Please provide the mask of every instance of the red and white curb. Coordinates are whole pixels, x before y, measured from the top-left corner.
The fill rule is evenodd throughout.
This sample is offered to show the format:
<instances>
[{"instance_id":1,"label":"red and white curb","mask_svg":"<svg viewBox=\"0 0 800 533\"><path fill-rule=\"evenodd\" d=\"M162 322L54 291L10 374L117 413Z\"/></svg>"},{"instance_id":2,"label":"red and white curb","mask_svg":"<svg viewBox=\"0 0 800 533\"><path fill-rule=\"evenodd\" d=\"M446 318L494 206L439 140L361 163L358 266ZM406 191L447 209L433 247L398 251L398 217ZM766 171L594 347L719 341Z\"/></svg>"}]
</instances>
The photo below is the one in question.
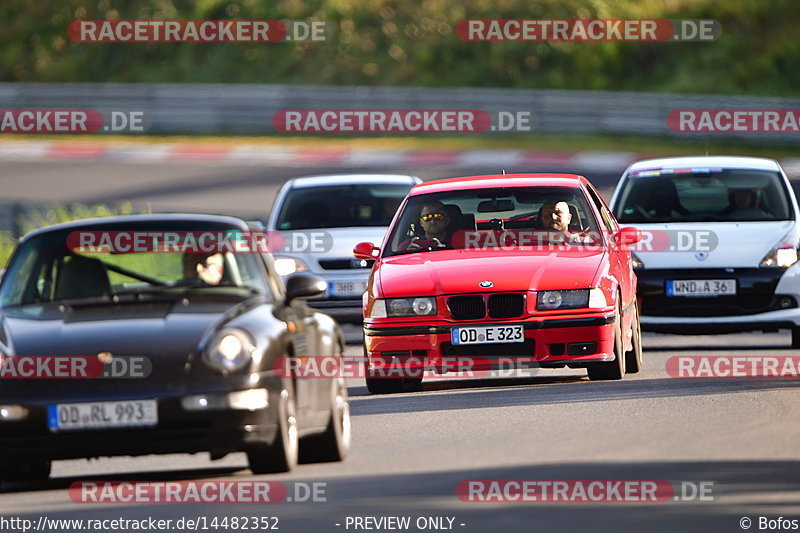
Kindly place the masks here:
<instances>
[{"instance_id":1,"label":"red and white curb","mask_svg":"<svg viewBox=\"0 0 800 533\"><path fill-rule=\"evenodd\" d=\"M236 165L317 166L328 165L388 168L444 165L460 167L499 167L498 171L505 168L516 171L533 167L566 168L620 171L633 162L650 156L631 152L589 151L566 152L530 150L441 150L351 148L321 145L295 146L186 144L176 143L146 144L114 144L79 141L0 141L0 161L103 161L127 163L182 162L197 162ZM800 158L785 158L780 162L791 176L800 176Z\"/></svg>"},{"instance_id":2,"label":"red and white curb","mask_svg":"<svg viewBox=\"0 0 800 533\"><path fill-rule=\"evenodd\" d=\"M208 145L200 144L114 144L81 142L68 142L13 141L0 143L0 161L37 161L48 160L109 161L129 163L174 162L196 161L209 163L300 166L331 164L350 166L388 167L445 165L469 167L480 166L505 166L516 168L534 165L545 165L559 167L582 167L618 169L623 168L640 157L633 153L621 152L554 152L530 150L445 150L344 148L323 146Z\"/></svg>"}]
</instances>

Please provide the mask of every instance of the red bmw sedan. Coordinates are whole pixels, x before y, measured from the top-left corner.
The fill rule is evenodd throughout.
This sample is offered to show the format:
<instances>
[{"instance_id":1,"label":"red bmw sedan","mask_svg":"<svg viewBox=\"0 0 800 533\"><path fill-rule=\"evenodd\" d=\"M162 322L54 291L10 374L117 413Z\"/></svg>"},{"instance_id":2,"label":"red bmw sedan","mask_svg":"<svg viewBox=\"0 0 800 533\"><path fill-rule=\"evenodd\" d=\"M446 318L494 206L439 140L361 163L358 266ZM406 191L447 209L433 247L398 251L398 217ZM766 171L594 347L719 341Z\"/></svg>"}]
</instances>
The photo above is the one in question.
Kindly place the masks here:
<instances>
[{"instance_id":1,"label":"red bmw sedan","mask_svg":"<svg viewBox=\"0 0 800 533\"><path fill-rule=\"evenodd\" d=\"M565 174L522 174L469 177L440 180L417 185L410 191L394 219L382 247L362 242L353 249L356 258L375 261L364 297L365 373L370 393L398 392L420 383L426 372L444 373L468 370L491 369L509 363L523 367L586 368L591 380L621 379L625 373L639 372L642 361L636 282L628 246L642 237L636 228L620 228L601 196L585 177Z\"/></svg>"}]
</instances>

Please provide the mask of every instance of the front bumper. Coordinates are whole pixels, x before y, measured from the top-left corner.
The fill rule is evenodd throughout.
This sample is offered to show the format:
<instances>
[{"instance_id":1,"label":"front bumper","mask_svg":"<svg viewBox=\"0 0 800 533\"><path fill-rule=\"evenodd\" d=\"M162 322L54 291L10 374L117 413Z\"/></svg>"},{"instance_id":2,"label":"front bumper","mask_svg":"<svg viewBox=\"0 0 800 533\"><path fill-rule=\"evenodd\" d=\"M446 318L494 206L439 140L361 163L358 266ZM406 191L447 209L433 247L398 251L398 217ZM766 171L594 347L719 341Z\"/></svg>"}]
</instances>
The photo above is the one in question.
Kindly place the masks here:
<instances>
[{"instance_id":1,"label":"front bumper","mask_svg":"<svg viewBox=\"0 0 800 533\"><path fill-rule=\"evenodd\" d=\"M52 432L48 426L47 415L48 405L54 404L53 399L47 402L19 401L14 403L24 406L29 414L22 420L0 422L0 456L5 460L31 458L66 459L108 456L209 452L214 456L247 449L252 444L273 441L278 435L278 418L279 390L269 389L268 406L254 410L225 408L188 409L185 404L186 394L161 394L157 397L158 423L153 427L118 428L60 431ZM54 403L109 401L108 397L84 397L79 399L66 397ZM139 396L126 394L113 400L153 399L154 395ZM218 391L208 394L209 398L222 393ZM199 392L195 391L190 395L197 396Z\"/></svg>"},{"instance_id":2,"label":"front bumper","mask_svg":"<svg viewBox=\"0 0 800 533\"><path fill-rule=\"evenodd\" d=\"M641 303L641 325L644 330L677 334L724 333L760 330L777 330L800 325L799 287L793 288L784 275L788 269L756 268L727 268L723 269L643 269L637 271L638 284L637 293ZM736 280L736 295L704 296L668 296L666 290L668 280L715 279Z\"/></svg>"},{"instance_id":3,"label":"front bumper","mask_svg":"<svg viewBox=\"0 0 800 533\"><path fill-rule=\"evenodd\" d=\"M405 368L418 368L431 369L441 372L452 369L455 361L469 361L471 369L491 368L497 362L510 362L541 367L581 367L587 364L614 360L614 324L617 318L614 314L596 313L543 318L537 317L491 321L469 322L440 322L423 325L419 323L390 323L385 322L365 324L365 348L370 369L376 369L399 363ZM462 327L501 326L499 325L523 325L524 342L506 343L454 345L451 338L453 328Z\"/></svg>"}]
</instances>

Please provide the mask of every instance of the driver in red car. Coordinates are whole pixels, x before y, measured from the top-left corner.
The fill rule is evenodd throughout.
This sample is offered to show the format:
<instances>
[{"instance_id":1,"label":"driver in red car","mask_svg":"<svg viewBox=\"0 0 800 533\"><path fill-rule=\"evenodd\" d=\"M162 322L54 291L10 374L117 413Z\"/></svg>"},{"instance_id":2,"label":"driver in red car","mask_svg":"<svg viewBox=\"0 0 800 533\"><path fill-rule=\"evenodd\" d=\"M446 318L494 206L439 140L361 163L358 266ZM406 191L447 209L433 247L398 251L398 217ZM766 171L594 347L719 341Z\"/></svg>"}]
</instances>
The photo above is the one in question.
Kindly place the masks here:
<instances>
[{"instance_id":1,"label":"driver in red car","mask_svg":"<svg viewBox=\"0 0 800 533\"><path fill-rule=\"evenodd\" d=\"M450 221L449 217L443 204L437 201L424 204L421 210L420 218L420 222L425 234L425 238L416 237L407 240L401 243L398 248L400 250L411 250L433 248L444 248L450 245L450 232L448 228Z\"/></svg>"}]
</instances>

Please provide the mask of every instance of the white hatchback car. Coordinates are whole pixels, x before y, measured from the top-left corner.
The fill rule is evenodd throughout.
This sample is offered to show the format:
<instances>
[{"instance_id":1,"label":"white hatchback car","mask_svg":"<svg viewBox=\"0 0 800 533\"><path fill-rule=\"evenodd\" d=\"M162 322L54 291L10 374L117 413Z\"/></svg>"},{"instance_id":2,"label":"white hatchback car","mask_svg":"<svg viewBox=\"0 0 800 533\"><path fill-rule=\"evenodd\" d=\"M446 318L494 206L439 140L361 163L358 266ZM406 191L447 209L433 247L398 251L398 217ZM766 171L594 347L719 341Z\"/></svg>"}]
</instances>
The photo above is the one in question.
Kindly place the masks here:
<instances>
[{"instance_id":1,"label":"white hatchback car","mask_svg":"<svg viewBox=\"0 0 800 533\"><path fill-rule=\"evenodd\" d=\"M373 262L353 258L353 247L360 242L382 242L399 206L411 188L422 181L419 177L403 175L363 174L359 175L334 175L297 178L287 181L277 195L266 225L267 230L281 232L286 246L284 250L274 252L276 270L284 276L297 272L308 271L323 278L329 287L323 295L307 300L308 304L332 316L341 322L359 323L362 319L362 298Z\"/></svg>"},{"instance_id":2,"label":"white hatchback car","mask_svg":"<svg viewBox=\"0 0 800 533\"><path fill-rule=\"evenodd\" d=\"M643 239L634 248L642 329L674 333L720 333L740 331L791 329L793 347L800 347L800 265L797 261L800 238L798 205L791 186L778 162L769 159L744 157L700 156L653 159L635 162L624 172L611 201L612 210L621 224L634 226L643 231Z\"/></svg>"}]
</instances>

